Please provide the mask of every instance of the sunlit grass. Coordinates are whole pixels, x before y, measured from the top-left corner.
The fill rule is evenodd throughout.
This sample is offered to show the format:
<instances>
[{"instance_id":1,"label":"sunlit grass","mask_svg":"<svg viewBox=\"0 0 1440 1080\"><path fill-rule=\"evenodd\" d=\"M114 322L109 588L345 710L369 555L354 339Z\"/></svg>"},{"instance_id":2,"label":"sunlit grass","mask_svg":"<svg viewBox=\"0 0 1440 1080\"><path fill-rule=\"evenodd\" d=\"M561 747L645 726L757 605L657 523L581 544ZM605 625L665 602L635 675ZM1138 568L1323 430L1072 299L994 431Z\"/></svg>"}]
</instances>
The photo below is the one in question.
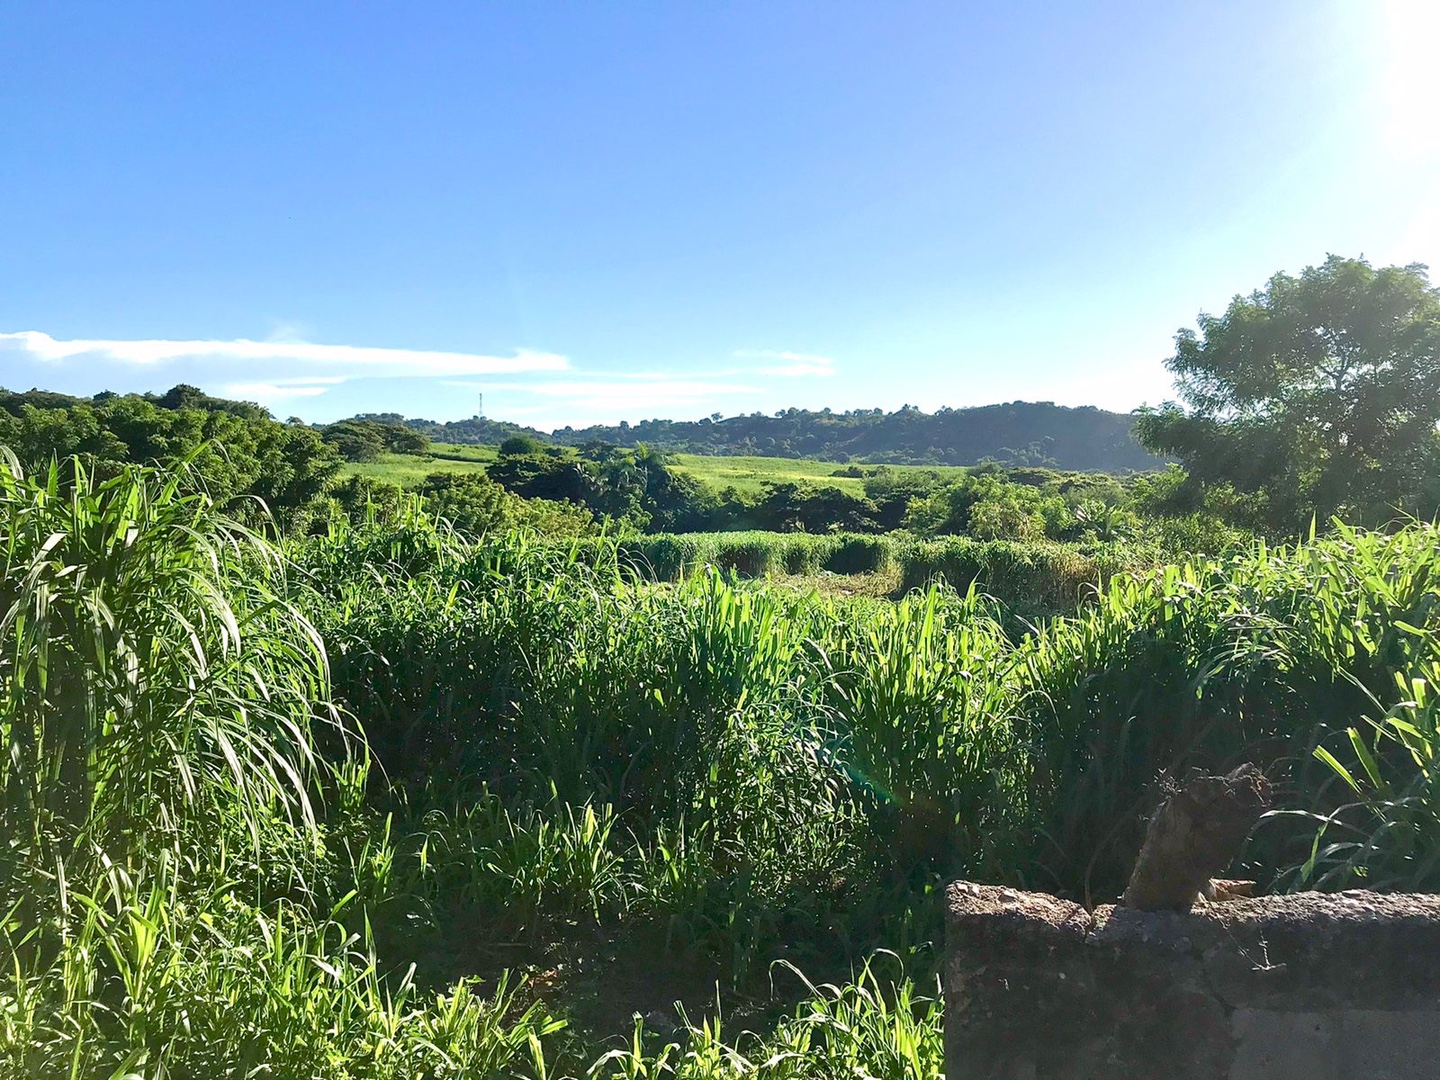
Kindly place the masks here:
<instances>
[{"instance_id":1,"label":"sunlit grass","mask_svg":"<svg viewBox=\"0 0 1440 1080\"><path fill-rule=\"evenodd\" d=\"M341 468L341 476L356 475L397 484L407 488L419 485L428 475L438 472L456 472L460 473L485 472L486 465L495 458L457 458L384 453L375 462L349 462Z\"/></svg>"},{"instance_id":2,"label":"sunlit grass","mask_svg":"<svg viewBox=\"0 0 1440 1080\"><path fill-rule=\"evenodd\" d=\"M758 456L719 456L676 454L668 458L676 470L694 477L717 493L730 486L745 497L759 495L766 484L791 482L817 486L835 486L851 495L864 496L864 477L836 475L852 466L831 462ZM497 447L432 443L430 455L383 454L376 462L345 464L341 475L359 475L412 487L420 483L429 473L440 471L467 472L481 470L499 457ZM957 478L967 471L962 467L893 465L886 467L898 473L917 472L936 472L946 479ZM859 469L875 468L861 465Z\"/></svg>"},{"instance_id":3,"label":"sunlit grass","mask_svg":"<svg viewBox=\"0 0 1440 1080\"><path fill-rule=\"evenodd\" d=\"M152 471L126 470L102 480L63 465L44 476L0 475L0 953L0 1076L639 1077L929 1077L941 1068L939 889L954 876L1040 887L1099 903L1119 892L1161 777L1255 758L1269 768L1285 801L1246 850L1247 869L1270 884L1436 887L1440 852L1435 686L1440 677L1440 530L1418 524L1390 535L1336 528L1311 543L1131 571L1070 550L946 541L899 555L877 538L738 534L713 551L699 538L657 537L646 558L675 563L677 581L660 586L636 577L633 550L611 539L552 544L519 533L466 542L409 505L385 524L334 522L325 534L274 545ZM912 571L916 588L894 602L811 593L740 574L814 575L839 558L864 573ZM611 1017L635 1000L639 1021L584 1030L578 994L606 995ZM672 989L690 1008L679 1026L661 1025L649 1000ZM643 964L643 982L606 981L604 963Z\"/></svg>"},{"instance_id":4,"label":"sunlit grass","mask_svg":"<svg viewBox=\"0 0 1440 1080\"><path fill-rule=\"evenodd\" d=\"M676 454L672 458L675 468L691 475L717 492L732 486L741 494L748 496L760 494L765 484L798 483L819 487L836 486L850 495L864 496L864 477L842 474L856 470L868 473L878 466L762 456L723 456ZM958 466L885 465L886 469L900 475L913 473L938 474L943 482L961 478L969 470Z\"/></svg>"}]
</instances>

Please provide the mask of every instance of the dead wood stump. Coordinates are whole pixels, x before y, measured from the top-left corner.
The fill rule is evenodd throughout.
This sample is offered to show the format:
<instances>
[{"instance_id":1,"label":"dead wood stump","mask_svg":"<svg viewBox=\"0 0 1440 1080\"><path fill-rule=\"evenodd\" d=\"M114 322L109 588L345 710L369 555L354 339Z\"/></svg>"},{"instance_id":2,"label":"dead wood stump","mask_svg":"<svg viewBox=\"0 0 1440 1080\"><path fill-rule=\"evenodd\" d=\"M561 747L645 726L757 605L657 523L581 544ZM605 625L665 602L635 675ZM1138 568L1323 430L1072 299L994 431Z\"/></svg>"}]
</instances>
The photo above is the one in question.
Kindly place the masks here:
<instances>
[{"instance_id":1,"label":"dead wood stump","mask_svg":"<svg viewBox=\"0 0 1440 1080\"><path fill-rule=\"evenodd\" d=\"M1125 906L1145 910L1189 910L1202 895L1212 895L1211 879L1229 866L1269 803L1270 787L1259 767L1246 763L1224 776L1199 776L1188 781L1163 802L1151 817L1137 861L1121 903Z\"/></svg>"}]
</instances>

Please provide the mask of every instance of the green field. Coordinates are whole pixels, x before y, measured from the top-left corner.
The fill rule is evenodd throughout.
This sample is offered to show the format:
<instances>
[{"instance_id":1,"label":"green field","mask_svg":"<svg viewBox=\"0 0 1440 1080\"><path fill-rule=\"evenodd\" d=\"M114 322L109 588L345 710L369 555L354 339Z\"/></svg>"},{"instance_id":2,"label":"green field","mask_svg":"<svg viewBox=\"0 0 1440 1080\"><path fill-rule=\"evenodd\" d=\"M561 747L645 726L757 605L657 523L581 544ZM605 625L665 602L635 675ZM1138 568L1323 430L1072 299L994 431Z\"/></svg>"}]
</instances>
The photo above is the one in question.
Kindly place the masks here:
<instances>
[{"instance_id":1,"label":"green field","mask_svg":"<svg viewBox=\"0 0 1440 1080\"><path fill-rule=\"evenodd\" d=\"M475 462L486 463L494 461L499 456L497 447L489 445L473 445L436 442L431 442L431 455L438 459L460 462Z\"/></svg>"},{"instance_id":2,"label":"green field","mask_svg":"<svg viewBox=\"0 0 1440 1080\"><path fill-rule=\"evenodd\" d=\"M495 447L483 446L464 446L440 443L433 443L430 455L384 454L375 462L348 463L342 467L342 476L357 475L390 482L406 487L416 486L429 474L437 472L465 472L484 471L488 463L495 461L498 455Z\"/></svg>"},{"instance_id":3,"label":"green field","mask_svg":"<svg viewBox=\"0 0 1440 1080\"><path fill-rule=\"evenodd\" d=\"M669 458L672 467L717 491L732 487L743 496L759 495L766 484L793 483L837 487L850 494L864 496L864 478L835 474L851 466L833 462L761 456L711 456L677 453ZM497 447L434 443L428 456L386 454L374 462L346 464L343 475L360 475L414 487L429 473L481 471L498 457ZM946 478L964 475L964 467L896 465L886 467L898 472L935 472ZM876 466L859 465L867 472Z\"/></svg>"},{"instance_id":4,"label":"green field","mask_svg":"<svg viewBox=\"0 0 1440 1080\"><path fill-rule=\"evenodd\" d=\"M798 459L757 456L708 456L678 453L671 459L674 467L717 490L732 486L743 495L760 494L763 485L789 482L838 487L850 494L864 495L864 478L835 474L851 467L840 463ZM898 472L935 472L947 477L958 477L966 471L962 466L887 466ZM870 470L876 466L858 465L859 469Z\"/></svg>"}]
</instances>

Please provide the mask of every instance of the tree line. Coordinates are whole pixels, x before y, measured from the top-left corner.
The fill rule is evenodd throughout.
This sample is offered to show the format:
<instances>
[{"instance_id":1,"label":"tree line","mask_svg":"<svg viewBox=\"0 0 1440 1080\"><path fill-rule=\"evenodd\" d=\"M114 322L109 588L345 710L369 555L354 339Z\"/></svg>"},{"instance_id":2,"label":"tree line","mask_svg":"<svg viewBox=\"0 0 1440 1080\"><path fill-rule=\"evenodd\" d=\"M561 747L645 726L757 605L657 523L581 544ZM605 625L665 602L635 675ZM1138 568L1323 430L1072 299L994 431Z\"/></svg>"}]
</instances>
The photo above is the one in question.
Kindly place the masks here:
<instances>
[{"instance_id":1,"label":"tree line","mask_svg":"<svg viewBox=\"0 0 1440 1080\"><path fill-rule=\"evenodd\" d=\"M231 515L244 519L269 518L288 530L319 531L338 516L397 519L410 498L469 536L518 525L566 537L604 529L632 533L738 531L883 533L905 528L923 536L961 534L990 539L1073 539L1126 532L1137 521L1136 484L1107 477L1033 468L1005 469L992 461L957 480L935 472L852 465L844 473L863 480L863 494L825 483L775 483L750 496L730 488L715 490L677 468L668 453L643 443L629 448L597 440L577 447L558 446L521 433L501 442L499 459L484 472L434 471L407 493L391 482L341 473L344 462L371 462L388 453L425 456L430 444L424 433L386 418L354 418L322 427L278 421L260 406L216 398L184 384L161 394L101 394L85 399L38 390L0 393L0 439L30 472L78 456L103 477L129 464L160 463L177 468L181 485L203 490Z\"/></svg>"},{"instance_id":2,"label":"tree line","mask_svg":"<svg viewBox=\"0 0 1440 1080\"><path fill-rule=\"evenodd\" d=\"M989 459L1013 466L1041 466L1089 471L1120 472L1154 469L1163 463L1133 438L1134 416L1087 407L1070 408L1047 402L1016 402L973 408L943 408L931 414L909 405L890 413L877 408L848 411L785 409L772 415L760 413L723 418L719 413L696 421L653 420L580 428L565 427L549 434L480 417L445 423L404 418L398 414L368 414L359 418L408 426L440 442L494 445L511 436L527 436L551 444L577 447L595 443L715 456L753 455L849 462L937 465L973 465Z\"/></svg>"},{"instance_id":3,"label":"tree line","mask_svg":"<svg viewBox=\"0 0 1440 1080\"><path fill-rule=\"evenodd\" d=\"M552 437L479 418L447 426L376 413L321 427L275 420L262 406L216 398L183 384L161 394L70 396L39 390L0 393L0 440L31 470L75 454L103 472L126 463L181 463L186 476L233 513L262 503L283 525L316 528L334 514L366 512L405 497L382 483L340 475L342 461L371 462L384 453L425 454L432 434L457 441L482 430L499 439L502 455L486 476L436 473L420 484L419 497L474 532L518 522L570 534L601 522L639 531L769 530L878 532L904 528L922 535L968 534L988 538L1065 538L1123 532L1144 517L1193 519L1285 539L1335 518L1370 527L1435 514L1440 505L1440 298L1421 264L1374 269L1367 261L1333 256L1297 276L1281 273L1247 296L1237 295L1222 315L1200 314L1197 329L1182 329L1168 361L1180 400L1132 416L1032 402L963 410L830 413L788 409L777 415L559 431ZM674 450L863 459L848 469L865 482L863 497L832 485L772 484L758 497L709 489L673 466L666 454ZM959 480L882 468L885 461L970 461L981 463ZM1130 479L1080 479L1052 468L1057 459L1074 468L1153 471Z\"/></svg>"},{"instance_id":4,"label":"tree line","mask_svg":"<svg viewBox=\"0 0 1440 1080\"><path fill-rule=\"evenodd\" d=\"M469 480L441 472L428 478L417 493L405 493L395 486L342 474L343 463L373 461L383 453L425 454L429 439L402 425L355 419L317 428L295 419L281 423L260 405L214 397L183 383L161 394L99 394L87 399L41 390L14 392L0 389L0 447L7 447L28 474L79 460L101 480L135 464L158 464L171 469L181 490L202 491L231 517L295 532L320 532L337 518L392 517L408 499L417 499L428 512L454 519L456 526L474 534L505 527L529 526L547 533L569 535L589 530L595 522L589 511L563 503L526 500L482 476Z\"/></svg>"},{"instance_id":5,"label":"tree line","mask_svg":"<svg viewBox=\"0 0 1440 1080\"><path fill-rule=\"evenodd\" d=\"M851 465L836 474L862 480L863 494L822 482L770 482L754 494L706 486L675 466L669 454L644 444L631 449L597 441L578 448L547 446L522 435L501 443L499 459L487 469L488 476L446 474L454 488L469 486L480 498L487 480L528 499L564 502L586 509L613 530L669 533L749 531L876 534L904 529L919 536L968 535L982 539L1057 540L1115 539L1136 533L1144 519L1168 501L1175 482L1168 474L1123 477L1028 467L1011 469L991 461L958 475L937 470ZM422 488L440 479L429 477Z\"/></svg>"}]
</instances>

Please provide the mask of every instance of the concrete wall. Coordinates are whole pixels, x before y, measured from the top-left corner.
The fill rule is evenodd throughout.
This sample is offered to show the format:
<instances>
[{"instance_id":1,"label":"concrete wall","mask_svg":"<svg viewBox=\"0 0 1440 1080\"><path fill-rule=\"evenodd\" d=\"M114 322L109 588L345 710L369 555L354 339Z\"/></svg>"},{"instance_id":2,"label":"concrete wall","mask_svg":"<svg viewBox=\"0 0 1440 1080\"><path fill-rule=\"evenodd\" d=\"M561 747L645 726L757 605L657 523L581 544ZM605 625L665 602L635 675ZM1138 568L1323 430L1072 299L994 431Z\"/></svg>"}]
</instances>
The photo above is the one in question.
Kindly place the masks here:
<instances>
[{"instance_id":1,"label":"concrete wall","mask_svg":"<svg viewBox=\"0 0 1440 1080\"><path fill-rule=\"evenodd\" d=\"M1208 903L1187 914L1103 907L1093 912L1047 895L957 882L947 891L946 1048L948 1080L1389 1080L1440 1080L1440 896L1312 893Z\"/></svg>"}]
</instances>

